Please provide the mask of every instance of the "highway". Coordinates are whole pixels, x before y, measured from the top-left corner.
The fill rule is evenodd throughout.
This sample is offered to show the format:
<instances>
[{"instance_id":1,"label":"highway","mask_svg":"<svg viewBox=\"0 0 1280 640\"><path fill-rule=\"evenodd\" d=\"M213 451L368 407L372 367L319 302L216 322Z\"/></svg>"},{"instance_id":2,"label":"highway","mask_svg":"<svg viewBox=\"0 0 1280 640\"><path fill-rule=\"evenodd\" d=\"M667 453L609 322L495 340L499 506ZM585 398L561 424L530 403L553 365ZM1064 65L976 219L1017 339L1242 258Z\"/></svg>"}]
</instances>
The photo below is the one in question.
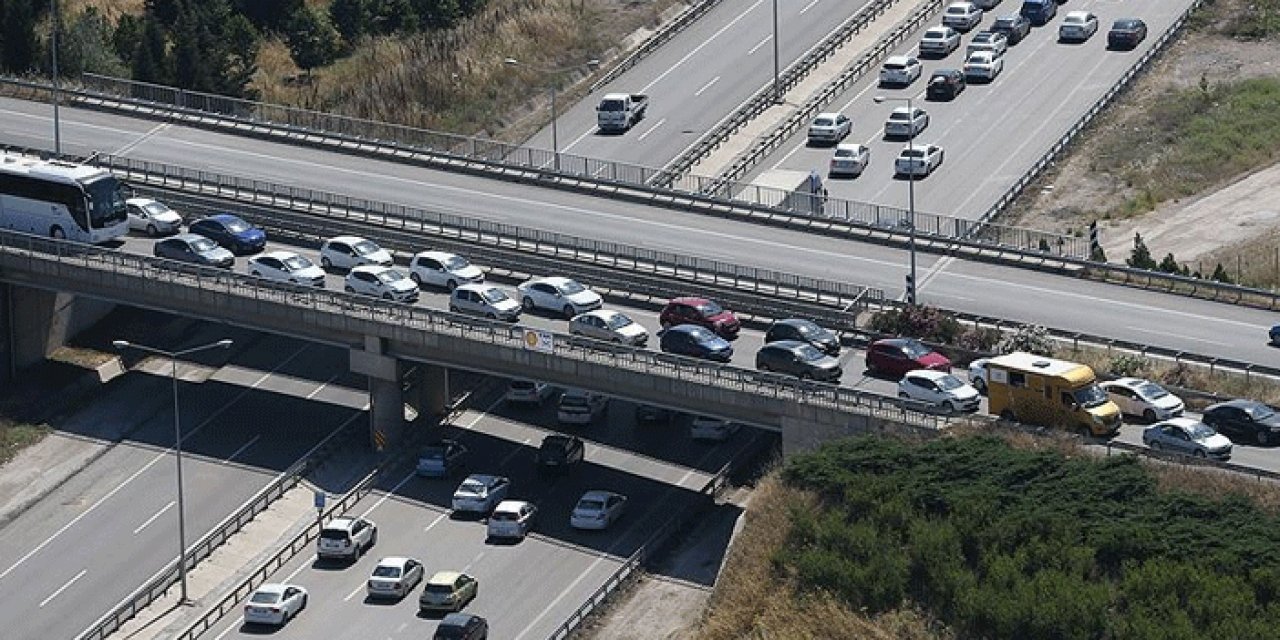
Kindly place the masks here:
<instances>
[{"instance_id":1,"label":"highway","mask_svg":"<svg viewBox=\"0 0 1280 640\"><path fill-rule=\"evenodd\" d=\"M856 282L899 295L908 259L904 250L807 233L678 212L667 209L409 166L101 113L62 108L62 136L65 151L87 154L94 150L388 202L425 207L481 219L766 268L794 274ZM1274 315L1264 311L1052 275L1033 270L919 254L920 301L945 308L1036 324L1280 367L1280 351L1263 347ZM16 145L46 146L52 119L47 105L0 99L0 137Z\"/></svg>"},{"instance_id":2,"label":"highway","mask_svg":"<svg viewBox=\"0 0 1280 640\"><path fill-rule=\"evenodd\" d=\"M773 78L773 2L766 0L737 0L721 3L618 78L571 106L562 105L557 121L560 150L564 153L655 167L663 167ZM781 72L866 4L866 0L785 0L778 3L779 56ZM625 134L601 134L596 127L595 106L604 94L614 92L645 93L651 97L646 118ZM525 143L529 146L552 149L552 138L549 125Z\"/></svg>"},{"instance_id":3,"label":"highway","mask_svg":"<svg viewBox=\"0 0 1280 640\"><path fill-rule=\"evenodd\" d=\"M745 428L723 444L693 443L684 424L636 426L629 403L613 402L606 422L570 430L588 440L585 465L558 478L537 475L533 458L542 437L556 429L552 404L537 408L509 408L494 404L486 411L468 411L443 433L460 441L471 451L468 472L497 472L512 478L512 499L530 500L540 507L533 535L519 543L487 544L484 521L449 516L449 499L460 478L425 479L414 476L411 461L389 473L383 484L348 512L372 518L379 526L378 544L356 563L317 561L313 553L302 553L268 579L303 585L310 593L307 610L273 637L307 639L424 638L434 631L436 619L418 614L416 598L423 588L395 603L365 600L364 584L379 558L403 554L423 560L427 575L443 570L464 571L479 579L479 596L464 610L488 618L493 638L525 640L545 638L669 518L704 502L697 493L721 465L771 442L771 435ZM568 527L568 515L579 496L588 489L609 489L628 496L627 512L611 529L600 532L577 531ZM244 626L242 617L231 614L204 635L212 639L257 637L262 630ZM676 455L677 462L633 455L614 447L625 441L643 441Z\"/></svg>"},{"instance_id":4,"label":"highway","mask_svg":"<svg viewBox=\"0 0 1280 640\"><path fill-rule=\"evenodd\" d=\"M129 373L82 419L122 421L125 439L0 530L0 622L6 638L73 638L177 557L172 405L167 363L160 363L159 374ZM232 334L240 346L229 364L212 370L185 362L180 368L187 534L188 543L194 542L337 428L361 416L368 394L348 387L359 378L345 373L346 355L340 350L232 329L212 339ZM73 433L78 429L75 420L54 427Z\"/></svg>"},{"instance_id":5,"label":"highway","mask_svg":"<svg viewBox=\"0 0 1280 640\"><path fill-rule=\"evenodd\" d=\"M925 101L925 89L931 73L940 68L962 69L967 44L980 29L989 27L998 15L1018 11L1018 1L1006 0L983 16L982 26L963 36L960 48L941 60L921 58L924 68L921 78L905 88L878 88L878 68L835 100L825 110L842 112L853 120L852 133L843 142L868 145L871 164L860 178L828 178L825 184L831 197L907 208L908 191L905 179L894 179L893 163L907 142L883 140L883 125L892 109L906 104L899 99L876 104L873 97L908 98L930 115L930 125L915 138L915 145L936 144L944 148L945 160L939 170L915 184L916 211L977 219L1132 66L1147 48L1190 4L1189 0L1094 0L1060 5L1057 17L1044 27L1034 27L1028 36L1004 55L1004 71L990 84L972 84L951 102ZM816 170L825 177L833 151L829 146L807 147L804 128L753 169L747 181L766 169ZM1114 18L1139 17L1147 22L1150 36L1134 51L1108 51L1105 36ZM1099 32L1082 44L1058 43L1056 33L1066 11L1088 10L1099 16ZM893 53L914 56L923 28Z\"/></svg>"}]
</instances>

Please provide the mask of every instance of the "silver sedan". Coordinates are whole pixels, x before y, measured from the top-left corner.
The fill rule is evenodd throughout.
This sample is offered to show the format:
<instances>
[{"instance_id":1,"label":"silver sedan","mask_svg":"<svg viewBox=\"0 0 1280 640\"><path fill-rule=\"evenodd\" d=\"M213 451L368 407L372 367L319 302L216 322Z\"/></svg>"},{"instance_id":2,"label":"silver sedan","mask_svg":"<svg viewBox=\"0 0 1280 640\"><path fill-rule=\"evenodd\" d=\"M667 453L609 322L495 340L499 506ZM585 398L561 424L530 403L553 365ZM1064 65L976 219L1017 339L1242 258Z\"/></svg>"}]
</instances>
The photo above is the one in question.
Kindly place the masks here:
<instances>
[{"instance_id":1,"label":"silver sedan","mask_svg":"<svg viewBox=\"0 0 1280 640\"><path fill-rule=\"evenodd\" d=\"M624 314L616 311L600 309L574 316L569 322L569 330L571 334L584 336L605 341L644 347L649 337L648 330Z\"/></svg>"}]
</instances>

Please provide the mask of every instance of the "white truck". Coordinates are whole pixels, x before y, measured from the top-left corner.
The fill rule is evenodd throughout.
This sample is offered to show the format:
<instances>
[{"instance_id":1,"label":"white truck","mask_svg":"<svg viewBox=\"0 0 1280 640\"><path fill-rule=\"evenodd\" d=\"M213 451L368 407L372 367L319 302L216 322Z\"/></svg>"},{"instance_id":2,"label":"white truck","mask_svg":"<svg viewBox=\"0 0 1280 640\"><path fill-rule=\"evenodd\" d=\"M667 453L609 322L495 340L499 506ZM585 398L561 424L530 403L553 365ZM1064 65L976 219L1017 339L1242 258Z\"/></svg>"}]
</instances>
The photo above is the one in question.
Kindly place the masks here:
<instances>
[{"instance_id":1,"label":"white truck","mask_svg":"<svg viewBox=\"0 0 1280 640\"><path fill-rule=\"evenodd\" d=\"M644 94L610 93L602 98L597 107L597 121L599 129L603 131L625 131L644 118L649 98Z\"/></svg>"},{"instance_id":2,"label":"white truck","mask_svg":"<svg viewBox=\"0 0 1280 640\"><path fill-rule=\"evenodd\" d=\"M808 171L784 169L771 169L763 172L738 192L736 199L771 207L775 207L799 213L822 215L826 198L826 190L820 175L815 171Z\"/></svg>"}]
</instances>

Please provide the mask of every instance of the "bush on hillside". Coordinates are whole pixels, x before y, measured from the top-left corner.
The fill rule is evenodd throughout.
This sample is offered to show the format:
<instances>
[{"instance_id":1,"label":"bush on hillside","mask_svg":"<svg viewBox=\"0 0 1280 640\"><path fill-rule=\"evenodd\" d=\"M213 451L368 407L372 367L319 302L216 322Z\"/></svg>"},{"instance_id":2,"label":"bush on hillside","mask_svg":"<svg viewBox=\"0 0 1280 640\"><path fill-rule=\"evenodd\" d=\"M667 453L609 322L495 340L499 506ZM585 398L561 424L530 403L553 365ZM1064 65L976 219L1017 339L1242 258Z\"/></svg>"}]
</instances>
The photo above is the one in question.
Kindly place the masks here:
<instances>
[{"instance_id":1,"label":"bush on hillside","mask_svg":"<svg viewBox=\"0 0 1280 640\"><path fill-rule=\"evenodd\" d=\"M935 307L920 305L909 305L899 309L891 309L879 312L872 316L869 327L873 331L892 335L916 338L936 343L951 344L961 333L962 327L954 318Z\"/></svg>"},{"instance_id":2,"label":"bush on hillside","mask_svg":"<svg viewBox=\"0 0 1280 640\"><path fill-rule=\"evenodd\" d=\"M1010 353L1016 351L1021 351L1046 356L1053 356L1053 345L1049 337L1048 331L1044 326L1036 325L1026 325L1019 327L1015 332L1005 334L996 347L996 351L1000 353Z\"/></svg>"},{"instance_id":3,"label":"bush on hillside","mask_svg":"<svg viewBox=\"0 0 1280 640\"><path fill-rule=\"evenodd\" d=\"M1136 638L1280 638L1280 608L1273 603L1280 590L1280 557L1267 551L1280 545L1280 522L1240 497L1212 500L1187 494L1158 492L1154 481L1133 456L1069 458L1055 451L1015 449L996 437L945 438L922 445L870 437L842 441L790 461L783 472L787 482L820 495L820 505L794 507L791 540L774 556L781 575L793 575L802 591L831 593L854 609L864 608L872 615L914 603L964 637L1045 639Z\"/></svg>"}]
</instances>

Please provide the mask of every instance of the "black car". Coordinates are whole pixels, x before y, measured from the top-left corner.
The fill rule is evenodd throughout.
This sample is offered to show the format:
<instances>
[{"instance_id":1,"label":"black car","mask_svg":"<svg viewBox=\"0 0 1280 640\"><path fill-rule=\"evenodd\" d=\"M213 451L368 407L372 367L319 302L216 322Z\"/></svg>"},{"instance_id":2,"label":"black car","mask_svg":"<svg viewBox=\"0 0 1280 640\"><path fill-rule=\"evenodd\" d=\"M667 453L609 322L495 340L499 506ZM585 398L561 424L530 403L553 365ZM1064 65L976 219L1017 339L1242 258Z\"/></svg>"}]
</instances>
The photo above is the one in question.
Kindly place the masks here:
<instances>
[{"instance_id":1,"label":"black car","mask_svg":"<svg viewBox=\"0 0 1280 640\"><path fill-rule=\"evenodd\" d=\"M675 412L668 408L645 404L638 404L635 409L635 418L637 422L653 424L658 423L668 423L673 417Z\"/></svg>"},{"instance_id":2,"label":"black car","mask_svg":"<svg viewBox=\"0 0 1280 640\"><path fill-rule=\"evenodd\" d=\"M440 621L433 636L433 640L488 640L488 625L486 619L480 616L458 612L447 615Z\"/></svg>"},{"instance_id":3,"label":"black car","mask_svg":"<svg viewBox=\"0 0 1280 640\"><path fill-rule=\"evenodd\" d=\"M447 477L459 471L463 466L469 450L463 445L454 440L448 439L442 439L434 443L427 445L420 453L415 472L420 476L429 477Z\"/></svg>"},{"instance_id":4,"label":"black car","mask_svg":"<svg viewBox=\"0 0 1280 640\"><path fill-rule=\"evenodd\" d=\"M1124 18L1115 21L1108 33L1108 49L1133 49L1144 40L1147 34L1147 27L1141 19Z\"/></svg>"},{"instance_id":5,"label":"black car","mask_svg":"<svg viewBox=\"0 0 1280 640\"><path fill-rule=\"evenodd\" d=\"M549 435L544 438L537 454L537 461L539 470L548 471L560 471L568 468L583 461L585 449L583 441L577 437L561 435Z\"/></svg>"},{"instance_id":6,"label":"black car","mask_svg":"<svg viewBox=\"0 0 1280 640\"><path fill-rule=\"evenodd\" d=\"M1017 44L1029 34L1032 27L1030 20L1026 17L1020 14L1009 14L999 16L990 28L990 31L1004 34L1007 39L1008 45L1012 46Z\"/></svg>"},{"instance_id":7,"label":"black car","mask_svg":"<svg viewBox=\"0 0 1280 640\"><path fill-rule=\"evenodd\" d=\"M838 381L843 372L838 360L806 342L784 340L766 344L756 353L756 369L794 375L802 379L813 379L827 381Z\"/></svg>"},{"instance_id":8,"label":"black car","mask_svg":"<svg viewBox=\"0 0 1280 640\"><path fill-rule=\"evenodd\" d=\"M931 76L928 83L926 93L926 100L952 100L962 92L966 86L965 76L962 71L955 69L938 69Z\"/></svg>"},{"instance_id":9,"label":"black car","mask_svg":"<svg viewBox=\"0 0 1280 640\"><path fill-rule=\"evenodd\" d=\"M153 248L153 254L157 257L180 261L199 265L226 268L232 268L235 259L233 254L220 246L214 241L199 235L188 233L184 233L172 237L157 241Z\"/></svg>"},{"instance_id":10,"label":"black car","mask_svg":"<svg viewBox=\"0 0 1280 640\"><path fill-rule=\"evenodd\" d=\"M694 325L685 324L670 327L662 332L660 342L660 348L664 352L724 362L729 362L733 354L733 349L729 342L705 327Z\"/></svg>"},{"instance_id":11,"label":"black car","mask_svg":"<svg viewBox=\"0 0 1280 640\"><path fill-rule=\"evenodd\" d=\"M811 321L802 319L785 319L774 322L767 331L764 339L765 343L770 343L785 340L794 340L808 343L828 354L834 356L838 356L841 350L841 343L835 334Z\"/></svg>"},{"instance_id":12,"label":"black car","mask_svg":"<svg viewBox=\"0 0 1280 640\"><path fill-rule=\"evenodd\" d=\"M1202 413L1202 421L1233 440L1255 442L1260 445L1266 445L1280 443L1280 414L1263 403L1250 400L1232 400L1208 406Z\"/></svg>"}]
</instances>

